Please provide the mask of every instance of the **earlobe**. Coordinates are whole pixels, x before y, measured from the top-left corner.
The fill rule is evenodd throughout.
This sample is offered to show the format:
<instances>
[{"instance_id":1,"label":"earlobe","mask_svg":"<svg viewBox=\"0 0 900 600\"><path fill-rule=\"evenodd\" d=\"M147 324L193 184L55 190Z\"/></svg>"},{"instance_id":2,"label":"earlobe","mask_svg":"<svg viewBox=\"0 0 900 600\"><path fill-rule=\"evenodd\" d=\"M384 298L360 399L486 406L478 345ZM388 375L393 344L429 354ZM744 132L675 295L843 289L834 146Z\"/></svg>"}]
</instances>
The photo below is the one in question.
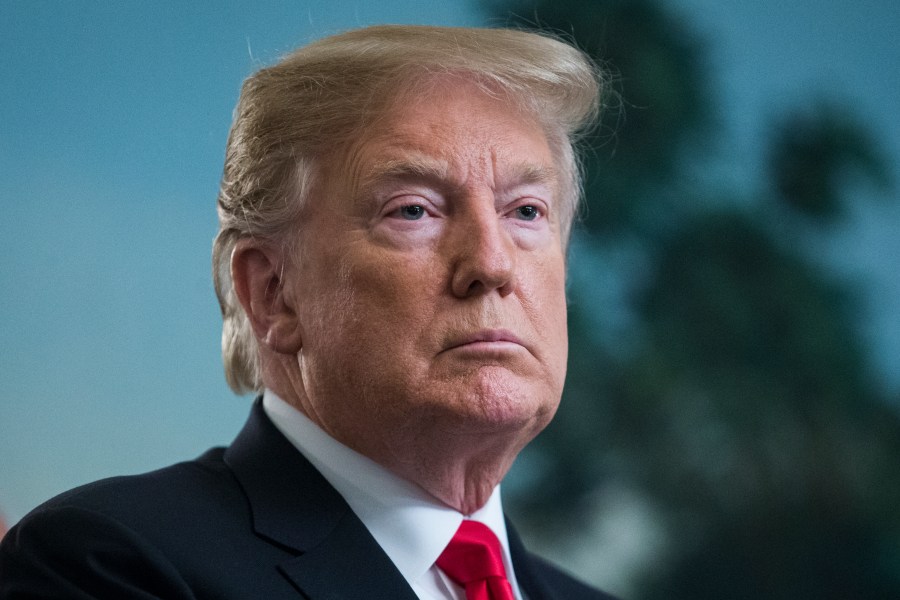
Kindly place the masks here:
<instances>
[{"instance_id":1,"label":"earlobe","mask_svg":"<svg viewBox=\"0 0 900 600\"><path fill-rule=\"evenodd\" d=\"M231 256L231 274L235 292L252 326L255 336L260 344L276 352L284 354L296 354L302 346L302 338L300 324L295 310L285 293L283 276L284 260L277 251L252 239L242 239L236 244Z\"/></svg>"}]
</instances>

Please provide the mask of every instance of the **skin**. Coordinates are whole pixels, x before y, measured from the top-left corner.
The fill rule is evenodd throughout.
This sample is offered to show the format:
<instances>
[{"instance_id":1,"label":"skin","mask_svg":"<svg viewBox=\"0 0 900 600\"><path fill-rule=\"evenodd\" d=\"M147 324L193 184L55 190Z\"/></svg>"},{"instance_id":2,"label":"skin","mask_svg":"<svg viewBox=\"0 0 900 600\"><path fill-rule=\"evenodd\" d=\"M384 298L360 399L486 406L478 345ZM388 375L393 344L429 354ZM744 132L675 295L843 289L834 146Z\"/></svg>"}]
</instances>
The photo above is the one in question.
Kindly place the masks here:
<instances>
[{"instance_id":1,"label":"skin","mask_svg":"<svg viewBox=\"0 0 900 600\"><path fill-rule=\"evenodd\" d=\"M457 80L437 84L412 101L393 108L359 140L327 161L304 215L297 257L287 261L277 250L248 239L238 243L231 263L236 289L260 342L265 384L339 441L415 483L446 504L467 515L482 507L519 452L553 418L562 392L567 354L564 253L558 217L559 199L553 157L542 129L500 100Z\"/></svg>"}]
</instances>

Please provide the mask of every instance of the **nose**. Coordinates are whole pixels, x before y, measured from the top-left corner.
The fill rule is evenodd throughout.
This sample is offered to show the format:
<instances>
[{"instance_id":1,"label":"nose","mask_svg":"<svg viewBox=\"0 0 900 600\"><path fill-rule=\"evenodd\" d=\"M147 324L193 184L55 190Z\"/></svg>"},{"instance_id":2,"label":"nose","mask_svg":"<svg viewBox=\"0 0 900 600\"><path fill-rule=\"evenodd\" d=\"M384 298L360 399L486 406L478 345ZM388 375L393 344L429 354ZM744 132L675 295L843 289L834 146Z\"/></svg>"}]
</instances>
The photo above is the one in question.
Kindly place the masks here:
<instances>
[{"instance_id":1,"label":"nose","mask_svg":"<svg viewBox=\"0 0 900 600\"><path fill-rule=\"evenodd\" d=\"M454 233L455 259L451 284L453 294L460 299L488 293L497 289L501 296L509 295L515 288L516 246L508 231L506 231L496 211L492 208L469 214L456 225Z\"/></svg>"}]
</instances>

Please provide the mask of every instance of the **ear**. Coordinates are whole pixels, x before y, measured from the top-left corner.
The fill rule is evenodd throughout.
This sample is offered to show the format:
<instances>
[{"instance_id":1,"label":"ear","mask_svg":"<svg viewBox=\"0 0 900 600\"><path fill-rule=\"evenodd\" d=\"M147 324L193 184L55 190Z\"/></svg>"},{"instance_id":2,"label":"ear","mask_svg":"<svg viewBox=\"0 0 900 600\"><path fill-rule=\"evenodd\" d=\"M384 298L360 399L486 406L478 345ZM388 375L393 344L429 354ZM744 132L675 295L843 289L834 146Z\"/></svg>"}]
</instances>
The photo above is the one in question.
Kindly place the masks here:
<instances>
[{"instance_id":1,"label":"ear","mask_svg":"<svg viewBox=\"0 0 900 600\"><path fill-rule=\"evenodd\" d=\"M300 323L294 307L285 299L283 274L284 261L279 252L255 240L246 238L238 241L232 253L231 262L231 275L236 294L252 326L255 336L260 344L276 352L284 354L296 354L302 346L302 339Z\"/></svg>"}]
</instances>

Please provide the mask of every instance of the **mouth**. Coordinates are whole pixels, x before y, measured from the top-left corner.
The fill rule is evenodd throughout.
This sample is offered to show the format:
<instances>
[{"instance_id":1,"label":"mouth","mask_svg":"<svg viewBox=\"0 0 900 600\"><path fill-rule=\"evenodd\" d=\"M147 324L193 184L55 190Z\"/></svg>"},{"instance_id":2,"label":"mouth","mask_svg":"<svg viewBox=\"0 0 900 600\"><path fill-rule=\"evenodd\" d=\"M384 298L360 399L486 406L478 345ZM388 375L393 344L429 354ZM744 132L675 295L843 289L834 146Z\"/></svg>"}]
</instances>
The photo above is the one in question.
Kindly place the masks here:
<instances>
[{"instance_id":1,"label":"mouth","mask_svg":"<svg viewBox=\"0 0 900 600\"><path fill-rule=\"evenodd\" d=\"M520 338L510 331L505 329L484 329L476 332L465 334L452 338L444 351L457 349L498 351L496 350L526 348L525 344Z\"/></svg>"}]
</instances>

